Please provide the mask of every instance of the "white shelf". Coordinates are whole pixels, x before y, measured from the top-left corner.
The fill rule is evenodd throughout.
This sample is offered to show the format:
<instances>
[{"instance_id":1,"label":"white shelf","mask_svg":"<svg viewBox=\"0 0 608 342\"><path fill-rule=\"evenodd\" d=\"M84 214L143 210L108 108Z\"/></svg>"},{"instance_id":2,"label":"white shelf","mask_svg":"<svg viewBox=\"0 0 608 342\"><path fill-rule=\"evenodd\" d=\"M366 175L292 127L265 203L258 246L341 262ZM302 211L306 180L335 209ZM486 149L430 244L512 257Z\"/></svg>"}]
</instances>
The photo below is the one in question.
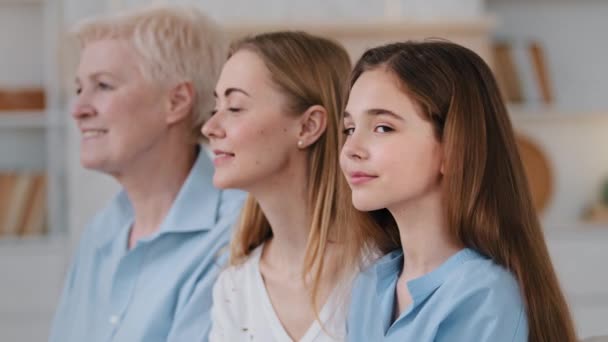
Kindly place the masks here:
<instances>
[{"instance_id":1,"label":"white shelf","mask_svg":"<svg viewBox=\"0 0 608 342\"><path fill-rule=\"evenodd\" d=\"M420 20L404 17L400 18L353 22L349 21L337 22L317 21L313 22L307 21L271 22L267 21L259 22L250 22L242 21L237 24L230 24L226 26L227 32L234 36L242 36L257 32L269 32L283 29L302 30L316 34L320 34L332 37L339 37L366 36L376 34L403 34L403 32L420 33L427 35L451 33L449 34L480 33L489 32L496 24L496 18L491 15L477 18L448 18Z\"/></svg>"},{"instance_id":2,"label":"white shelf","mask_svg":"<svg viewBox=\"0 0 608 342\"><path fill-rule=\"evenodd\" d=\"M44 129L47 125L46 115L44 111L0 111L0 129L31 128L37 128Z\"/></svg>"},{"instance_id":3,"label":"white shelf","mask_svg":"<svg viewBox=\"0 0 608 342\"><path fill-rule=\"evenodd\" d=\"M45 0L0 0L0 5L43 5Z\"/></svg>"},{"instance_id":4,"label":"white shelf","mask_svg":"<svg viewBox=\"0 0 608 342\"><path fill-rule=\"evenodd\" d=\"M590 110L584 111L540 104L536 105L520 104L508 104L507 108L512 120L515 122L528 122L539 121L555 123L578 121L592 121L599 122L608 120L608 109Z\"/></svg>"}]
</instances>

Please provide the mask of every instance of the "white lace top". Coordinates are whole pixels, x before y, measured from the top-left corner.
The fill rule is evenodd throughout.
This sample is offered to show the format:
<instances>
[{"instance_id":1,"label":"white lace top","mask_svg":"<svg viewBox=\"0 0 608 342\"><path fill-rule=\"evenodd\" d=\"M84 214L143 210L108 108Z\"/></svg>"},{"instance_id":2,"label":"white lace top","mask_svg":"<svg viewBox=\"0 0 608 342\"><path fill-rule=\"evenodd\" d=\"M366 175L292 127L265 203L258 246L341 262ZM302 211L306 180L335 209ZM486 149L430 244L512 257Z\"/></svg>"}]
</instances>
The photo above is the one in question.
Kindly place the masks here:
<instances>
[{"instance_id":1,"label":"white lace top","mask_svg":"<svg viewBox=\"0 0 608 342\"><path fill-rule=\"evenodd\" d=\"M285 330L277 316L272 305L259 268L259 264L263 245L255 249L244 264L227 268L220 275L214 287L213 294L212 323L210 342L240 341L287 342L293 341ZM335 289L320 312L320 318L324 326L324 330L316 319L299 341L304 342L325 342L344 341L346 333L346 304L344 298L350 297L342 291Z\"/></svg>"}]
</instances>

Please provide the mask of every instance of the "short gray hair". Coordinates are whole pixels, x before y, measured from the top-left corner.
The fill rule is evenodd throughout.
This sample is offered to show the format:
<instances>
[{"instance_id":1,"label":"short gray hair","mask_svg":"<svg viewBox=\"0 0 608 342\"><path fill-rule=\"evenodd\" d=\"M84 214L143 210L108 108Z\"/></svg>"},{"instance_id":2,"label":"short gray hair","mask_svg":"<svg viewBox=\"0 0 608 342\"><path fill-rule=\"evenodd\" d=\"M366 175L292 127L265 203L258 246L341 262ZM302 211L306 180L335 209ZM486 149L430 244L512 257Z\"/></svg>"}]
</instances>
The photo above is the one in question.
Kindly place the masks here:
<instances>
[{"instance_id":1,"label":"short gray hair","mask_svg":"<svg viewBox=\"0 0 608 342\"><path fill-rule=\"evenodd\" d=\"M214 105L213 91L223 65L227 56L227 45L223 35L216 24L200 10L193 6L157 5L134 9L117 14L87 19L78 24L73 32L82 49L90 42L108 38L123 39L128 41L142 60L141 69L143 76L150 80L170 83L191 82L195 91L195 96L191 114L193 138L197 141L203 139L200 130L202 125L207 120Z\"/></svg>"}]
</instances>

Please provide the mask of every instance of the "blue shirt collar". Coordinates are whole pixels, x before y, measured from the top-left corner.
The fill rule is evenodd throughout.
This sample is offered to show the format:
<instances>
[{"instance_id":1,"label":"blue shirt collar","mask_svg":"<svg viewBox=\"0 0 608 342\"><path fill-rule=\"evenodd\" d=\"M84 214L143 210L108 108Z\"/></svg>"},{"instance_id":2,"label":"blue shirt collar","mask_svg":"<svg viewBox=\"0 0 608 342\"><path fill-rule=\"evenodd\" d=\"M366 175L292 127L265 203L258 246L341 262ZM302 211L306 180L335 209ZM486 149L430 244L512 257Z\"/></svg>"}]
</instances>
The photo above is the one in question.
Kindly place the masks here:
<instances>
[{"instance_id":1,"label":"blue shirt collar","mask_svg":"<svg viewBox=\"0 0 608 342\"><path fill-rule=\"evenodd\" d=\"M403 254L402 250L398 249L388 253L380 259L377 263L375 267L377 283L376 289L378 294L380 294L384 292L386 286L390 285L390 284L400 273L403 262Z\"/></svg>"},{"instance_id":2,"label":"blue shirt collar","mask_svg":"<svg viewBox=\"0 0 608 342\"><path fill-rule=\"evenodd\" d=\"M214 187L212 180L214 169L210 159L201 146L194 164L168 213L157 232L145 240L151 240L168 233L183 233L207 230L213 228L217 220L221 195L220 190ZM134 213L132 205L125 191L122 190L108 208L117 220L110 224L118 226L114 229L107 229L108 234L99 241L100 246L109 243L115 239L116 229L121 230L126 226L130 227L134 219Z\"/></svg>"},{"instance_id":3,"label":"blue shirt collar","mask_svg":"<svg viewBox=\"0 0 608 342\"><path fill-rule=\"evenodd\" d=\"M408 289L414 302L422 301L443 284L445 280L454 269L466 261L483 257L472 249L464 248L449 258L442 264L434 270L418 278L412 280L407 283ZM394 250L380 259L376 267L376 275L377 279L376 290L377 295L382 296L394 282L401 272L404 257L402 250Z\"/></svg>"},{"instance_id":4,"label":"blue shirt collar","mask_svg":"<svg viewBox=\"0 0 608 342\"><path fill-rule=\"evenodd\" d=\"M471 249L464 248L449 258L442 264L432 271L420 277L407 282L408 288L414 302L419 302L425 299L444 283L447 277L459 266L465 262L474 259L482 257L476 252Z\"/></svg>"}]
</instances>

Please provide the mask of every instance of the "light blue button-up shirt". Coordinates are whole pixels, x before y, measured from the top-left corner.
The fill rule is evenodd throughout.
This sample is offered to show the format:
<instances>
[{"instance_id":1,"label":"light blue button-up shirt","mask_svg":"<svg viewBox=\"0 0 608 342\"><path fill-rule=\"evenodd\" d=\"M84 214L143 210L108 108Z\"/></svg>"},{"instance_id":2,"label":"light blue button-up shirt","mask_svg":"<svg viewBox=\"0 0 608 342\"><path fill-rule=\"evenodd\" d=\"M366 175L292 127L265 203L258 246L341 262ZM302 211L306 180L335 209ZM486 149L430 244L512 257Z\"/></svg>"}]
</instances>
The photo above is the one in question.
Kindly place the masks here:
<instances>
[{"instance_id":1,"label":"light blue button-up shirt","mask_svg":"<svg viewBox=\"0 0 608 342\"><path fill-rule=\"evenodd\" d=\"M519 287L513 275L505 269L470 249L463 249L430 273L406 283L414 302L393 322L393 316L396 298L395 293L397 280L403 265L403 253L399 250L389 253L359 275L354 285L347 323L347 340L366 342L395 341L435 342L528 342L527 318Z\"/></svg>"},{"instance_id":2,"label":"light blue button-up shirt","mask_svg":"<svg viewBox=\"0 0 608 342\"><path fill-rule=\"evenodd\" d=\"M127 249L129 232L134 219L133 209L124 191L96 216L85 231L68 274L49 338L50 342L79 342L118 341L133 342L180 341L189 342L206 341L210 328L210 309L212 305L212 287L227 257L226 246L244 198L244 193L232 190L226 191L218 190L212 185L213 165L202 148L191 171L158 231L151 236L140 240L131 250Z\"/></svg>"}]
</instances>

